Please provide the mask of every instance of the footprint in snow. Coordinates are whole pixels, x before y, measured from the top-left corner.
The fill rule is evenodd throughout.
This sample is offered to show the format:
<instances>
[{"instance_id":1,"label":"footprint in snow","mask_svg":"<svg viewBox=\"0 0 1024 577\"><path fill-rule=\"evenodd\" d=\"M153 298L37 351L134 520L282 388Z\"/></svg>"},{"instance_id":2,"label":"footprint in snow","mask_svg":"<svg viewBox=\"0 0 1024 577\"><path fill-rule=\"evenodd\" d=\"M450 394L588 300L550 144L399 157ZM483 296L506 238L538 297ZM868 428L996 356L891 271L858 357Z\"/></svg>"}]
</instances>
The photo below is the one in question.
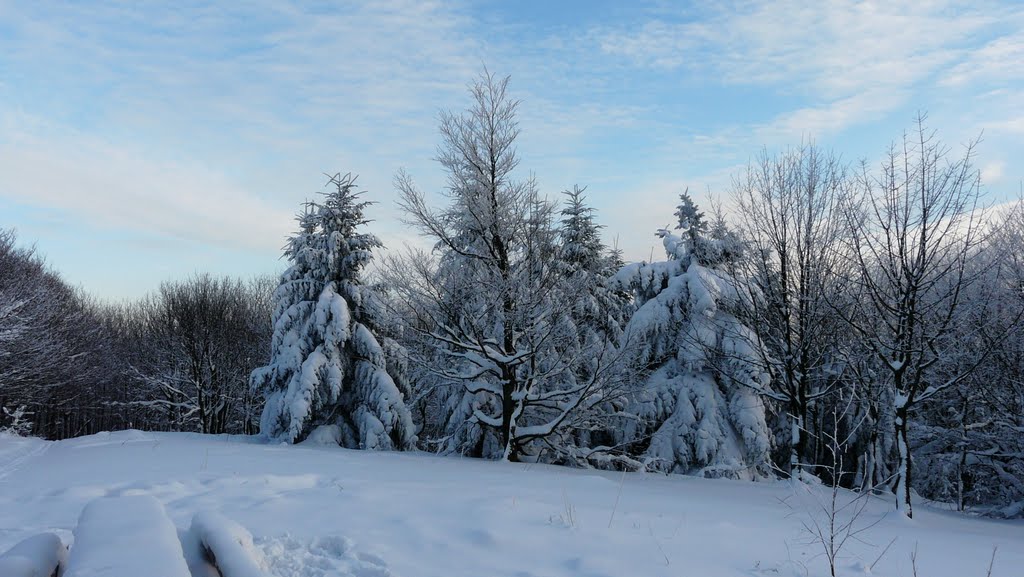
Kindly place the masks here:
<instances>
[{"instance_id":1,"label":"footprint in snow","mask_svg":"<svg viewBox=\"0 0 1024 577\"><path fill-rule=\"evenodd\" d=\"M271 574L277 577L394 577L384 561L373 555L358 552L351 541L345 537L335 536L322 537L309 540L300 540L287 536L277 538L261 538L256 540L256 544L263 553Z\"/></svg>"}]
</instances>

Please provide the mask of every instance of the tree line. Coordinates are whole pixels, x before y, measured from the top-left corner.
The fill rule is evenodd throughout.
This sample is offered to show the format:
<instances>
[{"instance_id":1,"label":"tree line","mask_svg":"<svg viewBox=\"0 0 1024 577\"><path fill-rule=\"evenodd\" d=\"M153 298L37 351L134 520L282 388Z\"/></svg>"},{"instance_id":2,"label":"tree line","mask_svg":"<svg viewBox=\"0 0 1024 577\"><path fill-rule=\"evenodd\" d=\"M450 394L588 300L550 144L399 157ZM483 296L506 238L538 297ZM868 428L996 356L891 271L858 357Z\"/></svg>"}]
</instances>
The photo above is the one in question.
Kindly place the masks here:
<instances>
[{"instance_id":1,"label":"tree line","mask_svg":"<svg viewBox=\"0 0 1024 577\"><path fill-rule=\"evenodd\" d=\"M0 406L3 410L0 425L54 440L117 429L246 433L257 433L261 399L245 383L250 371L268 356L270 296L275 280L267 277L244 281L199 274L184 280L163 282L157 290L135 302L103 303L68 285L33 248L19 247L14 230L0 230Z\"/></svg>"},{"instance_id":2,"label":"tree line","mask_svg":"<svg viewBox=\"0 0 1024 577\"><path fill-rule=\"evenodd\" d=\"M922 118L889 149L881 163L851 163L810 143L775 154L763 150L734 181L726 196L732 211L704 211L683 191L670 227L657 231L666 254L653 262L627 263L602 241L597 215L578 185L551 199L519 168L517 101L508 94L508 79L485 73L471 85L468 109L441 114L437 162L447 181L437 204L403 171L394 176L404 220L430 241L430 249L379 252L382 242L366 230L368 203L351 175L331 175L325 193L304 205L284 251L289 267L278 279L235 280L202 275L166 284L137 302L109 306L68 287L32 249L19 248L11 231L0 235L0 421L53 439L119 428L254 434L294 443L310 438L363 449L418 449L474 457L747 479L781 476L822 480L858 490L894 490L900 510L912 516L912 489L929 498L1004 516L1024 514L1024 331L1020 330L1024 299L1024 209L986 210L973 143L956 152L942 143Z\"/></svg>"}]
</instances>

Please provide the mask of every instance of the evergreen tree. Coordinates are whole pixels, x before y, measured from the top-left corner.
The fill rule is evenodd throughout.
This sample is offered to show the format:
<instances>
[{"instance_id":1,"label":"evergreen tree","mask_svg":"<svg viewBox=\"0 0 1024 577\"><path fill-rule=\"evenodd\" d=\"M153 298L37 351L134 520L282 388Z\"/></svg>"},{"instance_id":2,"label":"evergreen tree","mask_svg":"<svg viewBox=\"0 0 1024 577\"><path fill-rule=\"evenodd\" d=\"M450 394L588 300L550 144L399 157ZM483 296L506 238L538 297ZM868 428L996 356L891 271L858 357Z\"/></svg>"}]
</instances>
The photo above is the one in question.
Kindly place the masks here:
<instances>
[{"instance_id":1,"label":"evergreen tree","mask_svg":"<svg viewBox=\"0 0 1024 577\"><path fill-rule=\"evenodd\" d=\"M612 343L619 351L624 373L636 374L627 368L631 362L629 344L623 334L629 301L626 293L611 286L611 276L622 266L620 256L606 247L601 240L600 231L603 227L595 222L595 210L586 204L583 188L575 187L570 191L564 191L565 198L559 225L558 259L565 278L561 286L570 289L564 300L569 306L565 329L566 338L559 343L562 349L581 360L576 363L574 380L584 382L591 378L593 368L590 360L599 358ZM624 395L611 394L582 414L576 427L558 443L560 457L573 464L608 466L614 462L622 463L621 451L614 450L614 423L623 406ZM628 384L624 380L618 384L622 390Z\"/></svg>"},{"instance_id":2,"label":"evergreen tree","mask_svg":"<svg viewBox=\"0 0 1024 577\"><path fill-rule=\"evenodd\" d=\"M765 406L754 390L770 385L770 376L759 368L759 356L752 333L735 315L746 298L735 279L713 263L736 251L725 249L729 235L721 233L717 239L694 233L702 228L692 219L684 238L665 230L660 231L668 258L665 262L628 264L614 277L617 285L631 294L637 307L625 331L640 340L642 361L651 369L645 385L632 398L625 410L631 415L617 432L619 444L629 445L632 453L655 470L752 479L767 473L772 436L766 422Z\"/></svg>"},{"instance_id":3,"label":"evergreen tree","mask_svg":"<svg viewBox=\"0 0 1024 577\"><path fill-rule=\"evenodd\" d=\"M594 222L594 209L585 204L584 189L577 186L571 191L564 191L565 205L561 212L562 218L560 227L562 259L576 270L599 272L606 249L600 239L600 231L602 227Z\"/></svg>"},{"instance_id":4,"label":"evergreen tree","mask_svg":"<svg viewBox=\"0 0 1024 577\"><path fill-rule=\"evenodd\" d=\"M334 175L328 184L333 187L320 203L310 203L298 217L299 231L289 240L285 254L292 266L283 274L275 296L278 303L273 319L274 329L270 364L252 372L251 386L264 392L266 402L261 421L261 432L271 438L294 443L305 439L316 426L335 425L339 443L350 448L379 449L408 449L415 441L411 416L401 391L388 372L388 359L373 331L379 326L374 292L362 282L362 272L372 258L372 250L383 245L374 235L358 231L367 223L362 211L371 203L359 200L353 176Z\"/></svg>"},{"instance_id":5,"label":"evergreen tree","mask_svg":"<svg viewBox=\"0 0 1024 577\"><path fill-rule=\"evenodd\" d=\"M688 187L684 192L680 194L680 202L675 213L674 213L677 218L676 230L682 230L687 233L693 243L707 230L707 225L704 214L700 211L688 193Z\"/></svg>"},{"instance_id":6,"label":"evergreen tree","mask_svg":"<svg viewBox=\"0 0 1024 577\"><path fill-rule=\"evenodd\" d=\"M572 280L572 286L583 286L583 296L574 303L574 317L586 330L597 331L603 335L617 340L621 337L626 315L627 295L612 288L609 281L614 273L622 266L619 254L608 249L600 239L600 230L604 227L595 222L594 209L585 204L584 188L574 187L573 191L564 191L566 198L559 229L560 242L559 257L565 270L565 275Z\"/></svg>"}]
</instances>

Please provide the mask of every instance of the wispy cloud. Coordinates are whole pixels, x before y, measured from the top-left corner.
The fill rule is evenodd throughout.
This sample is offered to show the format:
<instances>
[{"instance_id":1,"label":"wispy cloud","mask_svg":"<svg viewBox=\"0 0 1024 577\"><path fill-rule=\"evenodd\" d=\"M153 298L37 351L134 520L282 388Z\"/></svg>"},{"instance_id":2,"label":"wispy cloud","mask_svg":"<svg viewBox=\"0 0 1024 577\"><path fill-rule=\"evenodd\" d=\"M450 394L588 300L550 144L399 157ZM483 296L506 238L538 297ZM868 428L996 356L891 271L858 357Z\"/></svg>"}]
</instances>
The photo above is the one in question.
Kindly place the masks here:
<instances>
[{"instance_id":1,"label":"wispy cloud","mask_svg":"<svg viewBox=\"0 0 1024 577\"><path fill-rule=\"evenodd\" d=\"M863 91L817 105L800 108L782 113L769 121L756 127L751 133L760 143L796 142L826 135L834 135L851 126L883 117L886 113L902 105L910 99L912 93L908 88L891 87L866 87Z\"/></svg>"},{"instance_id":2,"label":"wispy cloud","mask_svg":"<svg viewBox=\"0 0 1024 577\"><path fill-rule=\"evenodd\" d=\"M728 84L769 87L810 100L810 105L782 113L770 126L789 134L797 125L803 130L835 132L903 104L911 90L952 67L954 77L962 77L967 69L977 69L968 61L985 60L992 69L1003 70L1021 65L1012 58L1019 46L1015 37L1001 37L985 45L988 34L1000 32L1008 19L1020 19L1024 9L985 3L970 5L942 1L921 3L833 0L811 3L787 0L775 2L727 2L699 14L681 13L673 20L652 20L635 25L593 29L589 34L606 54L623 57L638 65L710 75Z\"/></svg>"},{"instance_id":3,"label":"wispy cloud","mask_svg":"<svg viewBox=\"0 0 1024 577\"><path fill-rule=\"evenodd\" d=\"M514 94L523 99L524 150L538 150L528 167L550 176L549 188L568 187L589 135L632 123L643 107L596 103L565 77L565 69L537 53L528 63L517 56L520 50L479 34L478 23L459 2L390 1L353 3L330 9L300 2L273 2L144 6L124 1L95 6L29 4L0 7L0 15L18 32L0 44L9 63L26 69L47 68L53 73L26 78L6 94L0 88L0 104L36 107L38 95L74 94L48 106L44 129L29 115L6 114L7 131L0 141L17 150L5 162L22 164L21 170L0 175L0 194L15 194L24 201L41 182L28 180L29 165L71 177L104 175L103 200L90 203L83 215L100 219L120 206L149 205L139 187L123 180L124 173L173 173L183 187L163 200L181 214L202 212L215 226L191 228L189 233L202 240L222 242L231 214L205 211L189 189L204 199L222 198L287 215L316 187L295 188L297 182L317 182L321 170L354 170L379 204L375 209L387 233L402 234L394 219L390 179L399 166L408 166L430 191L444 182L433 163L438 110L466 103L465 88L486 61L497 72L517 74ZM60 209L80 208L59 189L30 200ZM31 139L34 153L13 144L14 132ZM91 130L104 133L102 144L92 141ZM273 223L276 249L278 228L292 225ZM243 230L232 238L250 239ZM561 97L574 89L572 101Z\"/></svg>"},{"instance_id":4,"label":"wispy cloud","mask_svg":"<svg viewBox=\"0 0 1024 577\"><path fill-rule=\"evenodd\" d=\"M996 38L970 54L965 59L950 70L941 80L942 85L961 87L977 83L1004 85L1024 80L1024 31L1019 28L1017 32ZM1010 21L1015 22L1017 26L1024 27L1024 10Z\"/></svg>"},{"instance_id":5,"label":"wispy cloud","mask_svg":"<svg viewBox=\"0 0 1024 577\"><path fill-rule=\"evenodd\" d=\"M578 14L566 9L520 12L516 4L429 0L389 0L327 4L295 1L137 3L7 2L0 0L0 199L31 208L26 218L50 219L46 213L103 230L152 232L209 249L211 267L265 253L272 266L295 209L322 184L321 171L357 171L372 206L373 229L391 246L417 241L397 218L391 179L397 168L406 167L426 191L440 190L445 181L434 161L438 110L467 105L466 86L485 62L493 72L513 75L512 95L521 99L523 176L531 170L549 195L575 184L588 185L592 201L630 258L648 258L653 229L665 225L680 190L726 192L731 174L762 146L774 149L812 138L842 142L844 152L864 153L850 137L857 129L883 140L897 136L911 115L905 109L933 96L938 127L973 136L984 127L987 145L999 149L981 164L1004 167L999 182L1015 182L1024 114L1020 71L1024 7L1014 2L961 4L938 0L923 3L750 1L684 6L669 1L625 7L616 2L588 4ZM180 263L194 258L180 249ZM58 258L76 259L72 248Z\"/></svg>"},{"instance_id":6,"label":"wispy cloud","mask_svg":"<svg viewBox=\"0 0 1024 577\"><path fill-rule=\"evenodd\" d=\"M681 93L714 85L717 93L741 92L749 106L757 108L758 93L770 101L758 109L772 112L749 120L741 109L735 121L722 123L712 130L678 130L663 140L656 157L664 164L673 160L689 174L672 179L658 174L635 184L627 196L638 204L669 204L664 198L671 190L707 183L719 194L729 190L728 175L764 145L773 150L810 140L839 143L843 153L872 156L911 121L914 108L934 106L946 139L973 138L984 129L987 135L985 165L991 183L1003 181L1001 158L1011 146L994 134L1009 134L1018 126L1024 104L1014 89L991 93L983 103L979 94L994 87L1019 86L1024 56L1018 57L1024 25L1024 5L983 1L970 4L941 0L926 2L868 2L841 0L814 2L753 0L691 6L672 5L648 16L589 28L580 41L613 62L653 76L675 79ZM850 142L842 136L857 128L887 126L875 136L878 149L850 150ZM948 93L954 88L967 90L952 100ZM964 107L968 101L977 112L967 117ZM710 110L696 110L695 115L712 114ZM893 113L905 114L894 124Z\"/></svg>"},{"instance_id":7,"label":"wispy cloud","mask_svg":"<svg viewBox=\"0 0 1024 577\"><path fill-rule=\"evenodd\" d=\"M480 65L479 46L464 30L467 21L455 3L396 1L349 4L343 10L325 11L312 5L274 2L209 5L186 3L145 6L125 1L94 5L0 4L0 16L11 33L0 35L0 69L11 70L0 92L4 131L0 136L0 195L76 214L101 226L145 227L197 240L234 246L278 249L296 205L316 187L295 188L297 171L309 176L299 182L315 182L321 170L350 169L364 173L363 186L390 189L390 175L411 150L432 150L438 102L452 101Z\"/></svg>"},{"instance_id":8,"label":"wispy cloud","mask_svg":"<svg viewBox=\"0 0 1024 577\"><path fill-rule=\"evenodd\" d=\"M1024 135L1024 116L1019 116L1014 118L1010 118L1000 122L990 124L989 129L996 131L1001 131L1019 135Z\"/></svg>"},{"instance_id":9,"label":"wispy cloud","mask_svg":"<svg viewBox=\"0 0 1024 577\"><path fill-rule=\"evenodd\" d=\"M278 250L288 230L291 212L247 192L217 173L195 164L147 158L129 149L81 134L64 133L66 141L25 136L13 144L0 142L0 194L23 204L57 208L72 218L101 228L128 230L243 249Z\"/></svg>"}]
</instances>

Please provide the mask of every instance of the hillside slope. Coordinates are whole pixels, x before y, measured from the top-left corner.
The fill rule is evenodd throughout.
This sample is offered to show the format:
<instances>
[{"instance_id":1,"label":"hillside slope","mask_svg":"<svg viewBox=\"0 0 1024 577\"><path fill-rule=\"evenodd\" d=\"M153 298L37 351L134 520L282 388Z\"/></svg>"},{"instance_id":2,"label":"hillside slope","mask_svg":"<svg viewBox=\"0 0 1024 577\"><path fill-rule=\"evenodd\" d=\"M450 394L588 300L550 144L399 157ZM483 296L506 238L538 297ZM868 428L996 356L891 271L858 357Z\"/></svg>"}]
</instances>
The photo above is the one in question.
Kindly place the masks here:
<instances>
[{"instance_id":1,"label":"hillside slope","mask_svg":"<svg viewBox=\"0 0 1024 577\"><path fill-rule=\"evenodd\" d=\"M84 505L97 496L149 493L163 503L178 529L187 527L195 512L213 510L247 527L278 577L331 575L428 577L531 576L827 576L827 562L801 525L815 516L812 496L786 482L753 483L646 474L624 474L437 457L432 455L349 451L333 447L260 445L247 438L125 431L50 443L30 439L0 438L0 552L38 531L55 530L67 540ZM992 576L1018 577L1024 569L1024 523L975 519L922 505L911 521L890 513L891 501L873 496L856 525L871 526L843 551L839 574L854 576L911 577L910 552L917 546L918 577L984 577L994 545L998 549ZM873 569L868 568L895 537L895 541Z\"/></svg>"}]
</instances>

